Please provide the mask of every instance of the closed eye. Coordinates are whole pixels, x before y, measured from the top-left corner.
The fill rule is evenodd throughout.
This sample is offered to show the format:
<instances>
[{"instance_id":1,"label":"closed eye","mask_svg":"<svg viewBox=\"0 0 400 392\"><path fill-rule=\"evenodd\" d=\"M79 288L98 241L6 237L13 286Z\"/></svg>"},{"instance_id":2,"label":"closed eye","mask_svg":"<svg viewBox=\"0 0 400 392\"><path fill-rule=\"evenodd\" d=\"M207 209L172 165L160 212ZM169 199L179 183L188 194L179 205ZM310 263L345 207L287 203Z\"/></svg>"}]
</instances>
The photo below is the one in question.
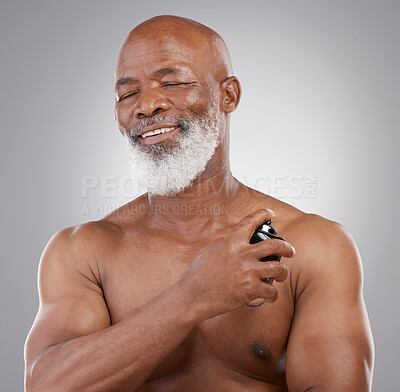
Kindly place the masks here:
<instances>
[{"instance_id":1,"label":"closed eye","mask_svg":"<svg viewBox=\"0 0 400 392\"><path fill-rule=\"evenodd\" d=\"M173 86L186 85L191 83L179 82L167 82L169 83L164 83L163 86L166 87Z\"/></svg>"},{"instance_id":2,"label":"closed eye","mask_svg":"<svg viewBox=\"0 0 400 392\"><path fill-rule=\"evenodd\" d=\"M139 91L133 91L128 93L127 93L123 95L120 97L119 97L118 101L120 101L131 96L135 95L139 93Z\"/></svg>"}]
</instances>

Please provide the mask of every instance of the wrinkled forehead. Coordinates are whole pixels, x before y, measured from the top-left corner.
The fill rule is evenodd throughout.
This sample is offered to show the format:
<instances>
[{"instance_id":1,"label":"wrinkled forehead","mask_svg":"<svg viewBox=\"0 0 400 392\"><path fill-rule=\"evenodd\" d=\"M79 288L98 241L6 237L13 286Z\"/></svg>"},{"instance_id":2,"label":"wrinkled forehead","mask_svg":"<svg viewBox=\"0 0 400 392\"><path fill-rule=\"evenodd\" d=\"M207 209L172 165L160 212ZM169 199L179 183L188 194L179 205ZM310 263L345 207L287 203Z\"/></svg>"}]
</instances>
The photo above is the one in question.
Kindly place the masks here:
<instances>
[{"instance_id":1,"label":"wrinkled forehead","mask_svg":"<svg viewBox=\"0 0 400 392\"><path fill-rule=\"evenodd\" d=\"M126 67L130 65L134 66L153 62L178 59L176 60L187 60L195 58L202 58L199 56L200 48L182 40L178 40L173 37L157 37L152 39L145 37L139 37L137 38L126 41L121 48L117 58L116 67L116 71L122 67Z\"/></svg>"},{"instance_id":2,"label":"wrinkled forehead","mask_svg":"<svg viewBox=\"0 0 400 392\"><path fill-rule=\"evenodd\" d=\"M115 70L116 78L123 77L127 72L140 71L148 73L163 67L176 65L185 67L191 70L196 77L211 78L219 82L227 77L228 70L223 65L224 50L219 51L217 42L211 38L198 33L185 30L180 31L176 29L172 32L165 29L152 29L151 31L147 30L136 33L132 31L121 47L117 59Z\"/></svg>"}]
</instances>

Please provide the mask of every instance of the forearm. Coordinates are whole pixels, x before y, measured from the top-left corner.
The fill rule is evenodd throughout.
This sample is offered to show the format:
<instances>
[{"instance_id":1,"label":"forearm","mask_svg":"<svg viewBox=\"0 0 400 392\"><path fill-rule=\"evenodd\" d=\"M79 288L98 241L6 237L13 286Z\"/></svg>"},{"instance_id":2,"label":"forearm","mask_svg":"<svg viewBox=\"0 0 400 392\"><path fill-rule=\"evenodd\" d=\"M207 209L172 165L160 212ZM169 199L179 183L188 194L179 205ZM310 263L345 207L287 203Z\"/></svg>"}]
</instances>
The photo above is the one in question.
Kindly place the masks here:
<instances>
[{"instance_id":1,"label":"forearm","mask_svg":"<svg viewBox=\"0 0 400 392\"><path fill-rule=\"evenodd\" d=\"M76 338L50 347L36 362L27 378L27 392L66 391L98 392L105 391L133 391L140 387L164 357L174 350L184 339L199 320L192 316L190 299L188 291L183 282L178 282L148 304L135 311L122 321L110 327L89 335Z\"/></svg>"}]
</instances>

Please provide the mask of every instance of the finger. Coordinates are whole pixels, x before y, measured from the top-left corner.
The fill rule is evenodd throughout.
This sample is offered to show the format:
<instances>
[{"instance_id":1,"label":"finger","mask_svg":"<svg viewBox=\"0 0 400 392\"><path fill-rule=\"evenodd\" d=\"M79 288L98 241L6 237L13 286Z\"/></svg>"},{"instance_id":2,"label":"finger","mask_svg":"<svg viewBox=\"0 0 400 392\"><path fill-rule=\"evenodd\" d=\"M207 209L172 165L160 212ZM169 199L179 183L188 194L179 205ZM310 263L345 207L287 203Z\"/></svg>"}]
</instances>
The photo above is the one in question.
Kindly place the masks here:
<instances>
[{"instance_id":1,"label":"finger","mask_svg":"<svg viewBox=\"0 0 400 392\"><path fill-rule=\"evenodd\" d=\"M268 262L256 263L258 264L255 268L255 272L257 276L260 280L270 278L272 278L279 282L283 281L287 278L288 274L288 270L286 266L279 262L275 262ZM269 283L263 282L265 285Z\"/></svg>"},{"instance_id":2,"label":"finger","mask_svg":"<svg viewBox=\"0 0 400 392\"><path fill-rule=\"evenodd\" d=\"M264 298L269 302L275 302L278 298L278 292L277 288L271 285L263 283L259 283L261 284L258 287L257 294L256 292L257 297Z\"/></svg>"},{"instance_id":3,"label":"finger","mask_svg":"<svg viewBox=\"0 0 400 392\"><path fill-rule=\"evenodd\" d=\"M248 215L241 220L237 226L236 232L238 236L240 236L248 242L254 233L257 228L263 223L273 218L275 214L272 210L268 209L259 209Z\"/></svg>"},{"instance_id":4,"label":"finger","mask_svg":"<svg viewBox=\"0 0 400 392\"><path fill-rule=\"evenodd\" d=\"M273 255L286 257L289 258L294 256L296 252L294 247L288 242L277 239L267 239L255 244L249 244L249 249L248 251L251 256L256 258L259 260L265 257Z\"/></svg>"}]
</instances>

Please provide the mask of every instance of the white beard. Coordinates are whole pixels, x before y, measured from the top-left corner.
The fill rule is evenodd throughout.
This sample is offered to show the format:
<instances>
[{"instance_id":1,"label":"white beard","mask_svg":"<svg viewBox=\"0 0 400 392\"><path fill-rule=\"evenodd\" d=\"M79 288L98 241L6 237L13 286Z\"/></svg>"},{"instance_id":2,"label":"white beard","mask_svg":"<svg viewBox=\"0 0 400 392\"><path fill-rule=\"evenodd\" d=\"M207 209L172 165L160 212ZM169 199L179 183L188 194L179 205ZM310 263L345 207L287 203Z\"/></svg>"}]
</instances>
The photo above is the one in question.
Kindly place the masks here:
<instances>
[{"instance_id":1,"label":"white beard","mask_svg":"<svg viewBox=\"0 0 400 392\"><path fill-rule=\"evenodd\" d=\"M178 193L191 186L193 182L204 170L220 141L220 126L217 113L218 103L216 100L209 111L202 117L186 118L163 115L145 119L136 127L128 132L121 128L130 156L130 164L132 175L139 180L140 185L144 186L150 195L169 195ZM175 138L175 145L168 149L164 143L147 146L141 145L136 136L137 131L142 127L155 123L180 123L179 135Z\"/></svg>"}]
</instances>

